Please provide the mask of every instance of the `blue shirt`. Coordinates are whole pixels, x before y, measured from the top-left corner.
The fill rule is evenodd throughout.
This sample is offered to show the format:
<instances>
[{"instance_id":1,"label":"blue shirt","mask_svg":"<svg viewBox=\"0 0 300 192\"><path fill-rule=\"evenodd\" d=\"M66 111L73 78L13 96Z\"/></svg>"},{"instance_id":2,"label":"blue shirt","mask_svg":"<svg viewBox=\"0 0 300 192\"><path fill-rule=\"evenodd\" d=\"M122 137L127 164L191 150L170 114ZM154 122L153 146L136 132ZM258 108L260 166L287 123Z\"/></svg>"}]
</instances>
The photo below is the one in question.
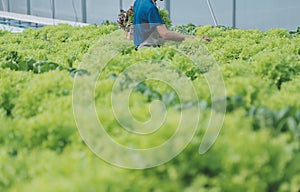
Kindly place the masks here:
<instances>
[{"instance_id":1,"label":"blue shirt","mask_svg":"<svg viewBox=\"0 0 300 192\"><path fill-rule=\"evenodd\" d=\"M164 23L160 17L158 9L152 0L136 0L134 4L134 43L137 48L141 43L145 41L155 29L155 27Z\"/></svg>"}]
</instances>

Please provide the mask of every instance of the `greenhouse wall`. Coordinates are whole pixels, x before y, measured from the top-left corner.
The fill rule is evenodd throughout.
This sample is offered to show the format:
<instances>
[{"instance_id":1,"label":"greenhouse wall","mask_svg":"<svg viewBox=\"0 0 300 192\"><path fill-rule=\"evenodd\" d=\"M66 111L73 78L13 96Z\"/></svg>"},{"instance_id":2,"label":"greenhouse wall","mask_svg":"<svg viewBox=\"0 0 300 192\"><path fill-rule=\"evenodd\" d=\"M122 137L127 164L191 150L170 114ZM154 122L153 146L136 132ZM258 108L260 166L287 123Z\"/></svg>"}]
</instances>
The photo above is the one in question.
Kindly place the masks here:
<instances>
[{"instance_id":1,"label":"greenhouse wall","mask_svg":"<svg viewBox=\"0 0 300 192\"><path fill-rule=\"evenodd\" d=\"M83 2L86 2L86 22L99 24L106 20L115 21L119 12L120 6L121 4L123 9L128 9L133 0L47 0L2 0L0 7L1 10L8 11L16 13L29 14L37 16L68 20L84 22L84 13L82 8ZM284 28L292 30L300 26L300 19L299 15L300 5L300 0L236 0L236 27L248 29L255 28L263 30L271 28ZM188 23L193 23L199 25L214 25L214 23L208 7L207 0L191 0L179 1L170 1L171 7L171 18L174 25L180 25ZM234 0L211 0L211 4L216 16L219 25L232 26L233 24L233 4ZM158 6L164 9L164 3L159 1Z\"/></svg>"}]
</instances>

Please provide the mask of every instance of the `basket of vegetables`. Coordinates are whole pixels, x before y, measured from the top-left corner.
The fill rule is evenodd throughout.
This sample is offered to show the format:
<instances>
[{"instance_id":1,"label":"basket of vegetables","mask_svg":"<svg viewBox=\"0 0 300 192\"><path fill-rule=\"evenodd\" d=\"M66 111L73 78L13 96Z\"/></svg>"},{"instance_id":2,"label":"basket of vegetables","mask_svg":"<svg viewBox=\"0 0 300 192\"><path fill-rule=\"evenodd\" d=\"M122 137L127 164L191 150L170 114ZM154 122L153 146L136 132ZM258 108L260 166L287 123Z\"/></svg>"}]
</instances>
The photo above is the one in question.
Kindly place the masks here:
<instances>
[{"instance_id":1,"label":"basket of vegetables","mask_svg":"<svg viewBox=\"0 0 300 192\"><path fill-rule=\"evenodd\" d=\"M126 33L126 39L131 40L133 40L133 29L134 13L132 5L127 11L121 9L120 12L119 16L118 14L118 19L117 21L121 29L123 29Z\"/></svg>"},{"instance_id":2,"label":"basket of vegetables","mask_svg":"<svg viewBox=\"0 0 300 192\"><path fill-rule=\"evenodd\" d=\"M133 31L134 13L133 6L131 6L127 11L123 10L120 10L120 14L118 15L118 19L117 21L121 29L123 29L126 33L126 39L131 40L133 40ZM161 17L167 28L170 28L172 25L172 23L168 16L169 14L166 10L160 9L159 8L159 13Z\"/></svg>"}]
</instances>

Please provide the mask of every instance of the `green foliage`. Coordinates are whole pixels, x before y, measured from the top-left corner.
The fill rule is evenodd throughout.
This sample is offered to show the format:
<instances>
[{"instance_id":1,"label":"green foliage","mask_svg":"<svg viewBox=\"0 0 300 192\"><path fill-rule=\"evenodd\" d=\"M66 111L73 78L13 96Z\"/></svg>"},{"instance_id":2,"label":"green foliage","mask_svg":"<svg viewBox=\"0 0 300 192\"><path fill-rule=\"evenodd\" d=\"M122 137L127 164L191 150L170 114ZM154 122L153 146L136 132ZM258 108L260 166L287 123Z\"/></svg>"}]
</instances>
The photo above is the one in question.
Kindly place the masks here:
<instances>
[{"instance_id":1,"label":"green foliage","mask_svg":"<svg viewBox=\"0 0 300 192\"><path fill-rule=\"evenodd\" d=\"M167 28L170 28L172 26L172 22L169 18L169 14L168 11L167 11L163 9L159 9L159 13L161 17Z\"/></svg>"},{"instance_id":2,"label":"green foliage","mask_svg":"<svg viewBox=\"0 0 300 192\"><path fill-rule=\"evenodd\" d=\"M292 77L300 72L300 68L299 61L297 56L293 55L279 54L281 53L274 54L274 52L270 52L268 53L264 53L258 54L253 58L256 62L254 67L256 67L255 69L257 73L262 75L265 78L271 80L280 90L282 83L292 80L291 79Z\"/></svg>"},{"instance_id":3,"label":"green foliage","mask_svg":"<svg viewBox=\"0 0 300 192\"><path fill-rule=\"evenodd\" d=\"M18 57L18 52L12 51L11 51L5 59L5 63L2 64L2 68L8 68L12 70L19 71L31 71L35 73L43 73L48 72L52 70L58 70L63 68L57 64L53 62L47 61L41 61L37 62L34 58L24 59L19 56Z\"/></svg>"},{"instance_id":4,"label":"green foliage","mask_svg":"<svg viewBox=\"0 0 300 192\"><path fill-rule=\"evenodd\" d=\"M216 27L207 26L198 28L196 35L205 35L213 37L213 43L207 44L208 48L216 59L218 61L225 64L238 63L250 66L246 67L241 66L242 68L247 70L247 74L255 73L265 79L270 81L271 85L276 85L279 90L283 83L292 80L294 76L300 74L299 45L299 35L291 36L287 30L279 29L273 29L266 32L265 33L257 30L251 30L249 31L237 29L231 29L227 30L222 27ZM236 69L240 70L240 66Z\"/></svg>"},{"instance_id":5,"label":"green foliage","mask_svg":"<svg viewBox=\"0 0 300 192\"><path fill-rule=\"evenodd\" d=\"M253 132L251 126L250 120L244 117L245 113L243 110L238 110L231 114L227 115L225 123L217 142L209 153L202 156L194 153L197 148L196 142L201 140L201 137L196 138L195 143L188 148L185 153L179 156L177 163L179 174L185 181L188 185L187 191L197 191L200 189L206 191L210 190L215 191L276 191L282 180L285 180L285 175L288 174L285 170L293 156L292 145L287 143L287 137L283 134L275 139L268 130L262 130L258 132ZM180 162L186 162L189 161L186 165Z\"/></svg>"},{"instance_id":6,"label":"green foliage","mask_svg":"<svg viewBox=\"0 0 300 192\"><path fill-rule=\"evenodd\" d=\"M200 39L185 41L179 45L167 44L160 48L150 48L134 51L134 46L124 38L122 31L112 32L116 29L116 25L90 26L82 28L65 25L43 28L39 30L27 30L19 34L0 32L0 146L0 191L128 191L132 192L147 191L184 191L188 192L201 191L298 191L300 185L299 168L300 152L300 106L299 95L300 85L299 34L290 34L287 30L276 29L263 32L256 30L244 30L209 26L197 27L191 25L176 28L184 33L209 36L214 38L210 44ZM136 171L116 168L104 162L91 153L78 134L72 108L72 98L73 78L69 77L69 72L74 76L90 73L84 69L76 69L84 57L95 54L101 58L106 52L89 53L90 47L99 46L107 50L116 49L119 55L109 62L97 82L95 93L95 103L99 118L110 135L117 141L128 146L150 147L160 144L173 135L178 122L179 100L176 93L171 87L155 81L146 81L139 84L131 94L130 107L133 116L142 121L149 118L149 103L157 99L163 102L170 113L164 125L165 129L147 138L139 139L122 130L111 109L111 100L110 93L115 79L130 65L147 60L157 60L170 64L178 70L178 76L186 76L191 79L200 101L199 106L201 110L199 126L200 130L186 149L169 163L151 169ZM227 93L227 113L223 128L213 148L203 156L196 153L210 118L211 110L210 88L204 76L211 68L215 58L223 75ZM200 62L196 68L190 55L194 55ZM186 110L195 103L191 102L183 103ZM129 76L122 86L130 86ZM51 70L61 66L64 70ZM154 63L145 63L145 67ZM184 54L178 54L177 49Z\"/></svg>"},{"instance_id":7,"label":"green foliage","mask_svg":"<svg viewBox=\"0 0 300 192\"><path fill-rule=\"evenodd\" d=\"M2 65L8 62L14 64L18 64L22 61L26 63L28 60L33 59L38 62L43 61L53 62L63 67L69 67L70 63L75 67L77 66L89 49L90 46L95 43L100 36L111 33L117 29L117 25L105 25L101 26L91 25L84 27L74 27L63 24L56 26L47 26L37 30L32 29L28 29L21 33L5 33L0 36L0 61ZM7 67L11 68L11 64ZM14 68L18 70L18 67Z\"/></svg>"},{"instance_id":8,"label":"green foliage","mask_svg":"<svg viewBox=\"0 0 300 192\"><path fill-rule=\"evenodd\" d=\"M195 24L190 23L189 24L180 26L176 26L172 29L175 31L183 34L190 35L195 35L195 34L197 31L197 26L193 25Z\"/></svg>"},{"instance_id":9,"label":"green foliage","mask_svg":"<svg viewBox=\"0 0 300 192\"><path fill-rule=\"evenodd\" d=\"M292 34L294 36L300 35L300 27L298 27L296 31L291 31L290 34Z\"/></svg>"}]
</instances>

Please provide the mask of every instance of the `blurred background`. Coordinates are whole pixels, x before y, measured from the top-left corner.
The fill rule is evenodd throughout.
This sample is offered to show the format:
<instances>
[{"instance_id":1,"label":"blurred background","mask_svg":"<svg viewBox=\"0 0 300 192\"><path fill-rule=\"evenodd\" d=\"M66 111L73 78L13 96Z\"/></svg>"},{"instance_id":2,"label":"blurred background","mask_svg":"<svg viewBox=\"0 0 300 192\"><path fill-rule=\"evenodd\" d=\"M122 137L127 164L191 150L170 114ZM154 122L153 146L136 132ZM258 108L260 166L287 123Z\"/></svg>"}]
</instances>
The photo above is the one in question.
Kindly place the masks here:
<instances>
[{"instance_id":1,"label":"blurred background","mask_svg":"<svg viewBox=\"0 0 300 192\"><path fill-rule=\"evenodd\" d=\"M262 30L266 30L270 28L284 28L290 30L296 29L300 24L299 10L300 10L300 0L253 0L249 1L229 0L210 0L211 5L211 12L207 0L193 0L177 1L166 0L163 2L158 2L158 6L170 10L171 19L174 25L180 25L190 23L198 25L215 25L212 15L213 10L218 25L230 26L234 26L238 28L249 29L256 28ZM1 0L0 9L1 11L31 15L86 23L99 24L107 20L112 21L116 21L120 9L128 9L133 0L63 0Z\"/></svg>"}]
</instances>

